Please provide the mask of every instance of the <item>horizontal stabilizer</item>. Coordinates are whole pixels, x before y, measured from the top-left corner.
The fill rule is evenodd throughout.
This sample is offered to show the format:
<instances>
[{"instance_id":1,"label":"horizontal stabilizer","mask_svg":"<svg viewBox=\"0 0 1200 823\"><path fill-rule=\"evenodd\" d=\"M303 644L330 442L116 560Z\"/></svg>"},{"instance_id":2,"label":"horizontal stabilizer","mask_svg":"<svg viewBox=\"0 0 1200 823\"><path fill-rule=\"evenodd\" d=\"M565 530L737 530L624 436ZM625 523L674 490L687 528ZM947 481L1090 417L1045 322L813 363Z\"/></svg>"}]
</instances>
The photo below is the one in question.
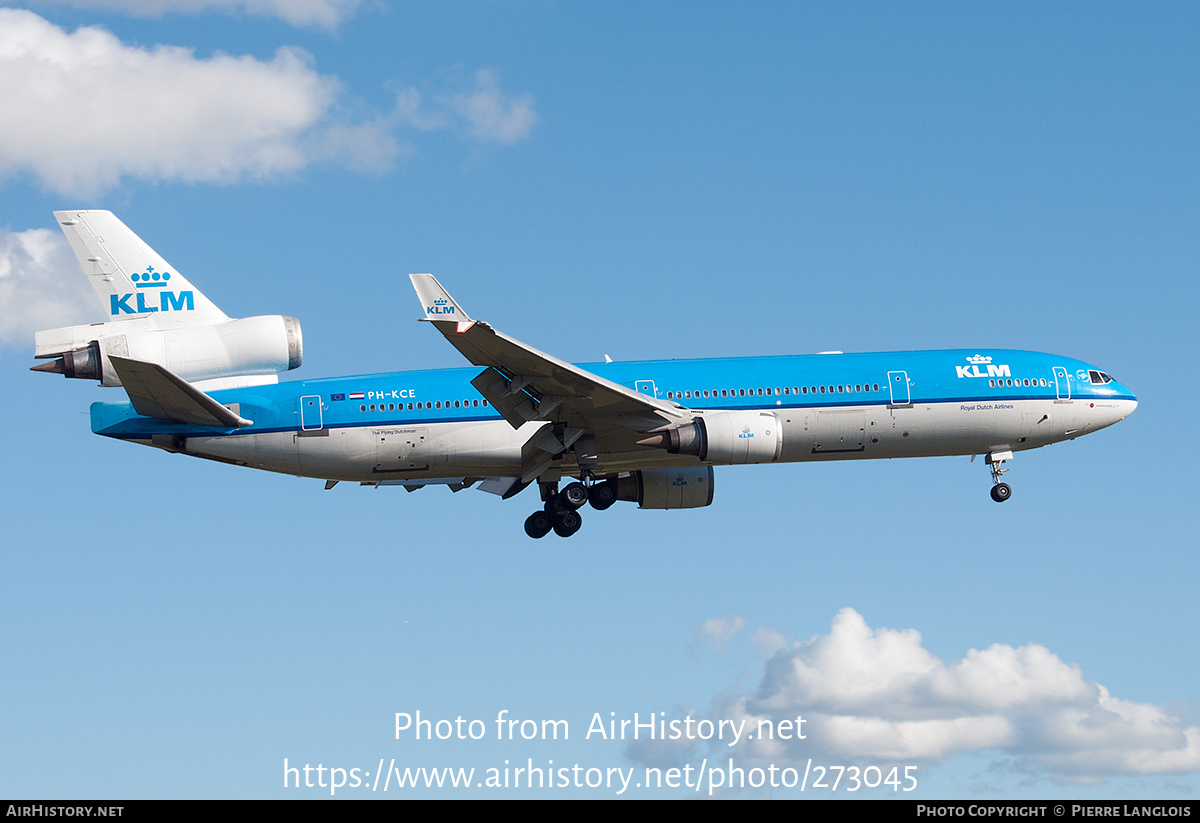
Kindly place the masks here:
<instances>
[{"instance_id":1,"label":"horizontal stabilizer","mask_svg":"<svg viewBox=\"0 0 1200 823\"><path fill-rule=\"evenodd\" d=\"M252 424L164 367L151 363L114 356L111 360L136 411L141 415L185 424L225 428L242 428Z\"/></svg>"}]
</instances>

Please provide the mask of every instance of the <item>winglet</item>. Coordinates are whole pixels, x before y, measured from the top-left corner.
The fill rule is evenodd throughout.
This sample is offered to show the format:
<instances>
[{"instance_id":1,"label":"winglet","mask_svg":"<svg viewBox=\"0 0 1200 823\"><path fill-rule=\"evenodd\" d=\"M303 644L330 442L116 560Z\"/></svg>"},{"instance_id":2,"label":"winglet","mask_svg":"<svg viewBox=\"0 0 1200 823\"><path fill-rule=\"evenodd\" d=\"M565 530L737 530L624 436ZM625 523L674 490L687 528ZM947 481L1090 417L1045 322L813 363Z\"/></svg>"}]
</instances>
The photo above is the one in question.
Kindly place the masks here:
<instances>
[{"instance_id":1,"label":"winglet","mask_svg":"<svg viewBox=\"0 0 1200 823\"><path fill-rule=\"evenodd\" d=\"M459 332L465 331L474 322L441 285L433 275L426 274L409 274L424 311L423 320L457 322Z\"/></svg>"}]
</instances>

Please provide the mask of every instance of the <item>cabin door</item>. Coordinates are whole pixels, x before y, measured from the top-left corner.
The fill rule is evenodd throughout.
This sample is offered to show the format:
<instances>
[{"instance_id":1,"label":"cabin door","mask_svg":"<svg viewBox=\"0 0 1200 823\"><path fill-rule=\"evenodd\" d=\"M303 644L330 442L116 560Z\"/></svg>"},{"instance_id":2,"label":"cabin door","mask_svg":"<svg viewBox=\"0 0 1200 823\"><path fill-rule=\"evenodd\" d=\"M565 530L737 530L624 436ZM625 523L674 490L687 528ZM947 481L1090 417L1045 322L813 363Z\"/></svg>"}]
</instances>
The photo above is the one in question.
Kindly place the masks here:
<instances>
[{"instance_id":1,"label":"cabin door","mask_svg":"<svg viewBox=\"0 0 1200 823\"><path fill-rule=\"evenodd\" d=\"M322 406L320 395L301 396L300 401L301 431L314 431L319 430L323 427Z\"/></svg>"},{"instance_id":2,"label":"cabin door","mask_svg":"<svg viewBox=\"0 0 1200 823\"><path fill-rule=\"evenodd\" d=\"M635 391L653 397L657 398L657 391L655 383L653 380L639 380L635 382Z\"/></svg>"},{"instance_id":3,"label":"cabin door","mask_svg":"<svg viewBox=\"0 0 1200 823\"><path fill-rule=\"evenodd\" d=\"M1067 371L1064 367L1053 367L1053 373L1057 389L1057 400L1070 400L1071 394Z\"/></svg>"},{"instance_id":4,"label":"cabin door","mask_svg":"<svg viewBox=\"0 0 1200 823\"><path fill-rule=\"evenodd\" d=\"M903 406L910 405L911 401L909 387L909 380L905 371L893 371L888 373L888 382L892 406Z\"/></svg>"}]
</instances>

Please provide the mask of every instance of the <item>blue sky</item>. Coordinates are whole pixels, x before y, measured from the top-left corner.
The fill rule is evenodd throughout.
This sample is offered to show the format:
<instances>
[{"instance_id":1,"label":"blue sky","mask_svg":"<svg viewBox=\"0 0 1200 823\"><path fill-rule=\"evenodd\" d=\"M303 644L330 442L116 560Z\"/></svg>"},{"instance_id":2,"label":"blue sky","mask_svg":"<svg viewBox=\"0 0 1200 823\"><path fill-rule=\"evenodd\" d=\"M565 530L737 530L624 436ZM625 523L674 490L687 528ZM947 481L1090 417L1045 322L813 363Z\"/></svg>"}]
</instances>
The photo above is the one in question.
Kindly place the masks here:
<instances>
[{"instance_id":1,"label":"blue sky","mask_svg":"<svg viewBox=\"0 0 1200 823\"><path fill-rule=\"evenodd\" d=\"M0 609L0 797L322 797L329 789L283 789L283 763L377 771L378 764L485 769L523 764L625 769L692 764L918 766L913 797L1194 797L1200 765L1194 488L1183 412L1193 408L1198 206L1198 12L1191 4L800 4L265 2L63 2L0 8L0 364L9 383L2 497L7 530ZM520 530L532 500L429 488L413 494L258 473L107 441L89 434L87 404L120 391L30 372L33 330L101 319L50 213L59 208L109 208L232 316L290 313L305 327L305 377L462 365L457 353L419 317L407 272L433 271L470 313L555 356L575 361L983 346L1051 351L1097 363L1139 395L1136 415L1095 436L1016 456L1008 476L1015 494L1002 508L989 501L987 468L962 458L718 469L714 505L698 511L649 512L622 505L592 516L572 540L529 541ZM730 719L773 711L814 717L810 738L778 750L584 739L593 716ZM486 721L486 740L396 740L394 714L420 711L423 718ZM496 741L494 720L502 709L518 719L567 719L570 741ZM609 787L479 794L607 797ZM630 789L626 795L691 796L687 789ZM337 797L398 796L345 787Z\"/></svg>"}]
</instances>

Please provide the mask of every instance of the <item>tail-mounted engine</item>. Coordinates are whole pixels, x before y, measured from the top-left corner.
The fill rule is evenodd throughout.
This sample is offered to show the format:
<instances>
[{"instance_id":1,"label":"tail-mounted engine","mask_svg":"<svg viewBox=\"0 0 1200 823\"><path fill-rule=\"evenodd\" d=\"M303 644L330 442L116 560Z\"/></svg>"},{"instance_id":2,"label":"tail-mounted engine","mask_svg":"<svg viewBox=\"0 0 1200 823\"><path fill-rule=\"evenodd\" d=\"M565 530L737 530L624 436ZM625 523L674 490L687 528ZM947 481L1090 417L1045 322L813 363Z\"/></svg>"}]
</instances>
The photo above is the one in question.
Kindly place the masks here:
<instances>
[{"instance_id":1,"label":"tail-mounted engine","mask_svg":"<svg viewBox=\"0 0 1200 823\"><path fill-rule=\"evenodd\" d=\"M58 358L50 362L35 366L34 370L62 374L69 378L98 380L102 386L120 386L121 382L109 359L112 355L162 365L189 382L228 378L272 376L299 367L302 362L302 335L299 321L294 317L276 315L235 319L213 324L159 329L140 318L37 332L35 358Z\"/></svg>"}]
</instances>

